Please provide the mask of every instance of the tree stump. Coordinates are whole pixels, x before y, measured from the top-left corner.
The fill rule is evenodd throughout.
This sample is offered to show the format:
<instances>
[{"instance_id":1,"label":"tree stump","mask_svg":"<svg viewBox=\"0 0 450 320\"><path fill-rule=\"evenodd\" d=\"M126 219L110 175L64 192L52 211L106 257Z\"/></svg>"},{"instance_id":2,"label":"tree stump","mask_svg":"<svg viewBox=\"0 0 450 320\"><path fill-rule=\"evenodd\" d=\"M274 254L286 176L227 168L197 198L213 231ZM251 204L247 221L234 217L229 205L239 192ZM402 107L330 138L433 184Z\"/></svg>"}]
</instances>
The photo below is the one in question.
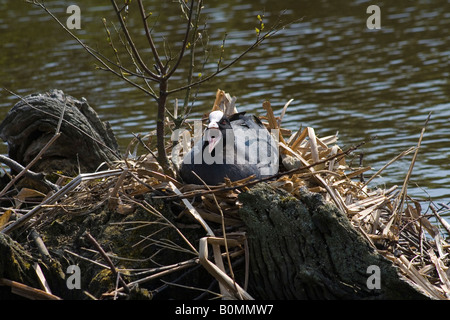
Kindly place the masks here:
<instances>
[{"instance_id":1,"label":"tree stump","mask_svg":"<svg viewBox=\"0 0 450 320\"><path fill-rule=\"evenodd\" d=\"M424 299L429 298L399 274L393 264L378 253L360 233L355 230L348 219L333 205L324 201L322 196L305 190L300 200L281 190L276 190L266 184L260 184L239 196L243 204L239 214L246 225L249 244L250 260L250 293L261 299ZM379 268L379 288L372 288L371 284L372 268Z\"/></svg>"},{"instance_id":2,"label":"tree stump","mask_svg":"<svg viewBox=\"0 0 450 320\"><path fill-rule=\"evenodd\" d=\"M0 136L8 145L8 154L10 158L25 166L30 163L55 134L62 112L64 115L60 130L61 135L50 147L32 168L35 172L52 173L59 171L68 174L95 171L101 163L114 161L119 159L119 148L109 123L100 121L96 112L92 109L83 97L81 101L65 94L60 90L52 90L46 93L29 95L20 100L8 113L0 126Z\"/></svg>"}]
</instances>

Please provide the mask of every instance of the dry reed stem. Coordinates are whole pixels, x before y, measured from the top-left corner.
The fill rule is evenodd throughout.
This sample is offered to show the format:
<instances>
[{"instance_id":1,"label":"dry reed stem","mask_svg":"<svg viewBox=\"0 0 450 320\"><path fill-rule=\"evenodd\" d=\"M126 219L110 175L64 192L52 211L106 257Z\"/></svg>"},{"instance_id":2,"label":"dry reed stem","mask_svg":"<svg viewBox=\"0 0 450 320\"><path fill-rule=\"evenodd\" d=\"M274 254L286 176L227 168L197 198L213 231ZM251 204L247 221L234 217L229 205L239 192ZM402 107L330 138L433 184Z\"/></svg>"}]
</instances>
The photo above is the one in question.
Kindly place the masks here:
<instances>
[{"instance_id":1,"label":"dry reed stem","mask_svg":"<svg viewBox=\"0 0 450 320\"><path fill-rule=\"evenodd\" d=\"M34 269L37 275L42 289L47 293L51 295L52 295L52 293L44 274L43 274L42 270L37 262L36 261L33 265L33 269Z\"/></svg>"},{"instance_id":2,"label":"dry reed stem","mask_svg":"<svg viewBox=\"0 0 450 320\"><path fill-rule=\"evenodd\" d=\"M221 246L217 243L212 242L213 254L216 265L223 273L225 273L225 269L222 258L220 247ZM232 272L231 263L229 260L229 253L226 238L226 234L224 231L223 216L223 212L220 207L214 194L212 194L217 208L220 212L222 217L221 222L223 230L224 240L226 251L227 256L229 263L230 271L234 280L234 277ZM230 294L223 283L220 278L216 278L218 281L221 294L225 299L231 298ZM210 190L209 186L194 172L194 173L207 189ZM214 273L213 276L217 276ZM209 235L212 236L212 234Z\"/></svg>"},{"instance_id":3,"label":"dry reed stem","mask_svg":"<svg viewBox=\"0 0 450 320\"><path fill-rule=\"evenodd\" d=\"M229 294L233 296L237 299L250 300L254 299L232 279L218 267L212 263L208 259L208 247L207 249L209 238L207 237L202 237L199 242L199 261L210 274L215 278L228 290Z\"/></svg>"},{"instance_id":4,"label":"dry reed stem","mask_svg":"<svg viewBox=\"0 0 450 320\"><path fill-rule=\"evenodd\" d=\"M286 111L288 107L294 99L290 99L284 106L281 113L280 117L278 121L278 128L281 128L282 121L286 112Z\"/></svg>"},{"instance_id":5,"label":"dry reed stem","mask_svg":"<svg viewBox=\"0 0 450 320\"><path fill-rule=\"evenodd\" d=\"M78 186L82 181L86 180L103 178L107 177L121 174L122 170L120 168L115 170L109 170L95 173L81 174L79 175L66 185L60 189L55 193L49 197L45 199L42 203L38 205L28 212L19 218L13 223L7 226L3 229L0 232L6 234L17 228L22 226L32 218L45 209L45 206L48 205L53 204Z\"/></svg>"},{"instance_id":6,"label":"dry reed stem","mask_svg":"<svg viewBox=\"0 0 450 320\"><path fill-rule=\"evenodd\" d=\"M208 236L214 236L214 233L207 223L205 222L201 216L197 211L192 205L190 202L185 199L182 199L183 202L188 209L189 213L195 218L206 231ZM169 184L172 189L176 194L180 195L181 191L171 182L169 182Z\"/></svg>"},{"instance_id":7,"label":"dry reed stem","mask_svg":"<svg viewBox=\"0 0 450 320\"><path fill-rule=\"evenodd\" d=\"M440 216L435 207L431 204L430 207L434 215L444 228L449 235L450 233L450 224L444 219Z\"/></svg>"},{"instance_id":8,"label":"dry reed stem","mask_svg":"<svg viewBox=\"0 0 450 320\"><path fill-rule=\"evenodd\" d=\"M11 287L11 292L19 296L32 300L61 300L61 298L52 294L46 292L42 290L31 287L21 283L4 278L0 278L0 286L3 285Z\"/></svg>"}]
</instances>

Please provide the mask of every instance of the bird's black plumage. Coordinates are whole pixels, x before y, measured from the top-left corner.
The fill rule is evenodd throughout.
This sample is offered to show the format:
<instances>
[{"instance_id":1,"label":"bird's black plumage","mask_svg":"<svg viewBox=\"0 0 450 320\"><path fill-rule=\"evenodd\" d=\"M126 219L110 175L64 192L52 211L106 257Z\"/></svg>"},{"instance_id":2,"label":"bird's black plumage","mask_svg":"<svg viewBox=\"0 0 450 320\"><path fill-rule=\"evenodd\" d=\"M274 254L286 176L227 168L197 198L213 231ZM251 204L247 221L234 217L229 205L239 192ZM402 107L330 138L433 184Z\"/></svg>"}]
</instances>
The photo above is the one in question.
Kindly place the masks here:
<instances>
[{"instance_id":1,"label":"bird's black plumage","mask_svg":"<svg viewBox=\"0 0 450 320\"><path fill-rule=\"evenodd\" d=\"M212 112L210 116L210 122L200 142L192 148L184 158L180 168L180 175L185 183L202 184L194 172L207 184L212 185L223 183L226 177L233 181L243 179L253 175L258 179L278 173L278 146L271 135L258 118L240 113L227 117L217 110L213 116Z\"/></svg>"}]
</instances>

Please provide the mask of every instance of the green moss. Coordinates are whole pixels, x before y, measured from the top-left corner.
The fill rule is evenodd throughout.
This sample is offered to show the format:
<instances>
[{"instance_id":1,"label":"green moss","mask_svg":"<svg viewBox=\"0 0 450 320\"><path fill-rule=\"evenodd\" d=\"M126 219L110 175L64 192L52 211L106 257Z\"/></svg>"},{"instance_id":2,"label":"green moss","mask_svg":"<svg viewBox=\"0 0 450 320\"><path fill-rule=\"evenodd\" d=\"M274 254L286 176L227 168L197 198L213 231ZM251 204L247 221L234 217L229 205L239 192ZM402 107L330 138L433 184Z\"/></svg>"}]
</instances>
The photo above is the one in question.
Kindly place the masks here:
<instances>
[{"instance_id":1,"label":"green moss","mask_svg":"<svg viewBox=\"0 0 450 320\"><path fill-rule=\"evenodd\" d=\"M89 292L98 297L99 296L104 293L113 290L115 287L115 278L113 275L111 270L107 269L102 269L93 277L88 286L88 288Z\"/></svg>"},{"instance_id":2,"label":"green moss","mask_svg":"<svg viewBox=\"0 0 450 320\"><path fill-rule=\"evenodd\" d=\"M33 285L37 285L37 279L36 274L33 268L34 259L20 244L10 238L8 235L0 234L0 278L5 278L23 283L28 283Z\"/></svg>"},{"instance_id":3,"label":"green moss","mask_svg":"<svg viewBox=\"0 0 450 320\"><path fill-rule=\"evenodd\" d=\"M151 292L144 288L140 288L137 286L136 286L131 289L131 290L128 297L128 300L151 300L153 297Z\"/></svg>"}]
</instances>

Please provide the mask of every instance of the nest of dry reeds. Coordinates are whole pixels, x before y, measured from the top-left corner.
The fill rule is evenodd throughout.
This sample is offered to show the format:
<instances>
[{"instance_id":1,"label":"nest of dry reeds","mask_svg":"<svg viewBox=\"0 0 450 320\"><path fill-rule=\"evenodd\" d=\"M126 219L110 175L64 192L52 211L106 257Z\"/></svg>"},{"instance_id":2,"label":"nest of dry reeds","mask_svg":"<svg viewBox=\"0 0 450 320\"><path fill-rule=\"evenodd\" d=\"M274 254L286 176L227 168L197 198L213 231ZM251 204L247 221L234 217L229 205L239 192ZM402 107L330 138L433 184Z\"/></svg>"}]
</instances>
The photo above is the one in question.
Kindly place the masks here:
<instances>
[{"instance_id":1,"label":"nest of dry reeds","mask_svg":"<svg viewBox=\"0 0 450 320\"><path fill-rule=\"evenodd\" d=\"M432 206L431 208L438 224L434 224L429 220L429 216L423 215L420 203L407 195L408 182L423 135L423 130L417 144L388 163L365 181L359 178L369 171L371 167L351 167L347 160L358 145L342 151L337 142L338 136L318 137L313 128L308 127L292 132L282 127L282 120L289 107L290 101L282 108L281 117L275 117L269 102L263 104L265 115L260 117L268 129L278 129L281 160L279 174L264 181L277 188L283 189L294 196L299 196L300 188L304 187L321 194L347 215L352 224L378 252L398 266L404 276L434 299L450 299L449 262L448 255L450 247L442 235L450 232L450 227ZM198 262L219 282L220 292L216 296L246 299L253 299L246 291L247 277L242 284L235 281L231 266L233 260L246 256L245 229L235 229L231 232L226 231L233 227L242 225L239 215L240 204L238 200L239 193L257 182L250 178L236 182L226 181L223 185L215 186L184 185L174 178L164 174L154 155L150 153L145 156L124 160L109 170L90 174L83 174L70 181L53 196L45 199L33 208L34 213L26 213L34 224L45 223L52 219L52 212L63 207L65 214L93 212L105 205L121 214L127 215L139 206L156 216L160 224L175 229L184 240L188 249L195 257L177 264L151 270L140 279L133 282L141 284ZM161 191L159 198L176 202L185 207L184 214L192 216L204 232L197 248L185 237L175 224L170 221L156 208L141 200L141 196L152 191ZM378 188L372 190L368 184L389 165L409 153L413 154L410 169L406 174L403 186L394 186L386 190ZM220 108L226 112L235 112L235 98L218 89L213 109ZM116 295L134 283L128 283L107 294ZM12 229L25 221L19 219L6 227ZM130 149L143 141L137 138L130 145ZM213 249L213 261L209 260L208 248ZM194 203L190 201L194 197L201 200ZM164 243L167 249L171 243ZM45 218L41 213L46 210Z\"/></svg>"}]
</instances>

